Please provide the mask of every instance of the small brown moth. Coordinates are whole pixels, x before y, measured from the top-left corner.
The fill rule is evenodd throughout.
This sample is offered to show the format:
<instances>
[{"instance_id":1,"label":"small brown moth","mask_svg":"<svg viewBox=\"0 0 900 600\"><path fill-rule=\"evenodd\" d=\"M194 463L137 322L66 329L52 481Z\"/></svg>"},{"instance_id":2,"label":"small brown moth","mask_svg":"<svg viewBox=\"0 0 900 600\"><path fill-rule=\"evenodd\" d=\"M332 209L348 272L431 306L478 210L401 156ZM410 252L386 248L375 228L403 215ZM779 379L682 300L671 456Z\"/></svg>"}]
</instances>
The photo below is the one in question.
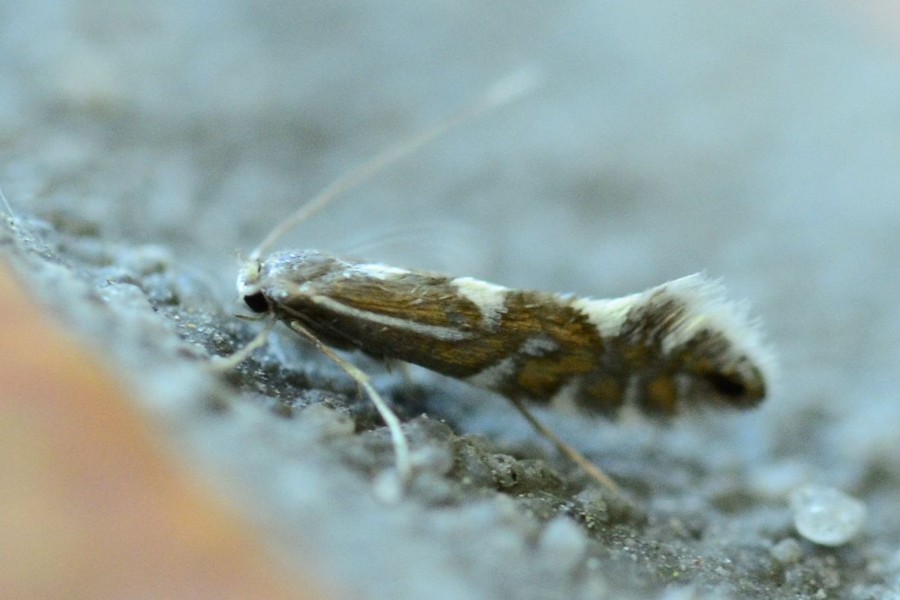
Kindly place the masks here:
<instances>
[{"instance_id":1,"label":"small brown moth","mask_svg":"<svg viewBox=\"0 0 900 600\"><path fill-rule=\"evenodd\" d=\"M744 310L725 301L720 287L698 274L682 278L640 293L616 299L594 299L540 292L515 290L466 277L458 278L338 257L311 250L262 254L285 231L336 196L460 120L497 103L495 99L438 128L376 158L327 189L269 236L244 265L237 279L238 292L252 312L270 316L270 325L258 339L227 362L236 364L262 343L273 322L280 321L310 340L361 385L377 407L392 432L400 475L407 478L411 470L407 445L398 420L368 381L367 376L332 350L360 350L372 356L409 362L502 394L547 438L600 482L615 490L615 484L589 461L540 424L527 409L525 402L576 409L587 414L612 416L628 405L653 415L672 415L682 408L705 403L744 409L756 406L766 396L768 363L755 328L748 323Z\"/></svg>"}]
</instances>

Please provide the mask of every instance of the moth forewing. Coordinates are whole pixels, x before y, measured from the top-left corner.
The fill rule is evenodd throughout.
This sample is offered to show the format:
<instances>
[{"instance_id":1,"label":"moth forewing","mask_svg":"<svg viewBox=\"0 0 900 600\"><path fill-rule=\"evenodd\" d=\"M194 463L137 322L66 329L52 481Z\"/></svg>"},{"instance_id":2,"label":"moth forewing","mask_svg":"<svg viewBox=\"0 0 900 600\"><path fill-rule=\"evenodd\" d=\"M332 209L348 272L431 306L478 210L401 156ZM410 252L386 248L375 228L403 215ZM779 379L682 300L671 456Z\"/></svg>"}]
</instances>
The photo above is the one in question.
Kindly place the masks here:
<instances>
[{"instance_id":1,"label":"moth forewing","mask_svg":"<svg viewBox=\"0 0 900 600\"><path fill-rule=\"evenodd\" d=\"M306 328L336 347L357 349L376 357L403 360L498 392L514 400L571 405L587 413L613 415L629 403L650 414L672 415L681 407L709 403L745 408L759 403L767 391L758 335L741 311L721 299L721 288L696 274L622 299L598 300L510 289L469 278L459 278L340 258L313 251L275 253L249 271L253 281L244 278L238 287L251 309L270 311L277 319L302 322Z\"/></svg>"}]
</instances>

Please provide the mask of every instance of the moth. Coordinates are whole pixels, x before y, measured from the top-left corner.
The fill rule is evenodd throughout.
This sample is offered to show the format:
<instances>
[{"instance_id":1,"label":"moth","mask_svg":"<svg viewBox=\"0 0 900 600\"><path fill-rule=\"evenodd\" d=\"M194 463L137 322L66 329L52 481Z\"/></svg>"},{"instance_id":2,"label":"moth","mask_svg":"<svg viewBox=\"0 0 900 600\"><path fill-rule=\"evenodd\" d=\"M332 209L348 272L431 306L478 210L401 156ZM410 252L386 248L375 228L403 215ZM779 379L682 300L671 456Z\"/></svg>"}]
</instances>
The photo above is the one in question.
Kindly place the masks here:
<instances>
[{"instance_id":1,"label":"moth","mask_svg":"<svg viewBox=\"0 0 900 600\"><path fill-rule=\"evenodd\" d=\"M701 275L688 276L624 298L594 299L563 294L515 290L468 277L456 277L340 257L313 250L265 252L281 234L373 171L396 159L397 149L392 157L379 156L328 189L275 230L248 259L237 276L237 293L252 312L269 317L270 326L261 333L260 341L275 322L282 322L314 343L364 388L392 432L399 470L407 477L411 469L406 442L398 421L361 371L333 350L359 350L373 357L408 362L504 395L547 438L598 481L615 490L615 483L592 463L538 422L526 407L533 404L577 410L582 413L612 417L628 406L652 415L672 416L684 408L705 404L742 409L755 407L767 394L767 359L756 327L746 318L746 310L725 300L721 287ZM423 136L401 148L405 153L428 138ZM254 342L233 360L241 360L261 342Z\"/></svg>"},{"instance_id":2,"label":"moth","mask_svg":"<svg viewBox=\"0 0 900 600\"><path fill-rule=\"evenodd\" d=\"M331 348L360 351L374 357L404 361L499 393L511 399L574 408L586 413L612 416L629 404L648 414L671 416L686 404L710 403L738 408L754 408L766 395L766 382L761 367L753 357L752 332L722 305L720 288L700 275L689 276L624 298L602 300L508 288L467 277L460 278L357 261L310 250L278 252L247 266L238 277L237 288L249 309L289 323L298 322Z\"/></svg>"}]
</instances>

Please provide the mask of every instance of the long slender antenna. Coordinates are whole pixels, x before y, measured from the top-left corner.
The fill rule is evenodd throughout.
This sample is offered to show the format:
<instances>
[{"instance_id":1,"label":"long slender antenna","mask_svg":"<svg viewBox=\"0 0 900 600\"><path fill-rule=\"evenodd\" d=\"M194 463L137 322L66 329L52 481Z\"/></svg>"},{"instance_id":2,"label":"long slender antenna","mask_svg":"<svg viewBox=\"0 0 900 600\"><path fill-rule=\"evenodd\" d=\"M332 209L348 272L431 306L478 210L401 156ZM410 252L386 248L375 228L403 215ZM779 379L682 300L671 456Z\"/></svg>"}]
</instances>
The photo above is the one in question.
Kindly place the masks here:
<instances>
[{"instance_id":1,"label":"long slender antenna","mask_svg":"<svg viewBox=\"0 0 900 600\"><path fill-rule=\"evenodd\" d=\"M536 86L539 80L539 74L534 69L524 69L514 72L491 85L482 96L472 104L451 115L439 123L414 135L405 141L389 147L354 169L340 177L321 191L273 229L251 254L249 260L257 260L282 236L331 202L405 156L450 130L491 110L519 97Z\"/></svg>"}]
</instances>

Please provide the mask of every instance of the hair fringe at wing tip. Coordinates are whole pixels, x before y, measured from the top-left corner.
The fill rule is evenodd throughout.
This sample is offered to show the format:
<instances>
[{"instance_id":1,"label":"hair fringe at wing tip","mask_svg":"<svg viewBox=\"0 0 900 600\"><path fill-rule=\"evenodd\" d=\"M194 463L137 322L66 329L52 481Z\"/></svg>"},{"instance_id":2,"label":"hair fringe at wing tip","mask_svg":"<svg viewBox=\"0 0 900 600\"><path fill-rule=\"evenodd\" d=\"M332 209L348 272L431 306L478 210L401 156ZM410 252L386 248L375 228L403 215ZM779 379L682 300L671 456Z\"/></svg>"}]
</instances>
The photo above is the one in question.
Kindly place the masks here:
<instances>
[{"instance_id":1,"label":"hair fringe at wing tip","mask_svg":"<svg viewBox=\"0 0 900 600\"><path fill-rule=\"evenodd\" d=\"M726 334L739 350L744 352L762 371L770 388L776 383L779 377L775 352L767 340L760 315L752 315L752 306L749 300L733 300L728 297L726 286L721 278L711 278L701 271L672 281L660 286L667 290L667 296L678 298L683 301L688 314L706 316L710 325Z\"/></svg>"}]
</instances>

